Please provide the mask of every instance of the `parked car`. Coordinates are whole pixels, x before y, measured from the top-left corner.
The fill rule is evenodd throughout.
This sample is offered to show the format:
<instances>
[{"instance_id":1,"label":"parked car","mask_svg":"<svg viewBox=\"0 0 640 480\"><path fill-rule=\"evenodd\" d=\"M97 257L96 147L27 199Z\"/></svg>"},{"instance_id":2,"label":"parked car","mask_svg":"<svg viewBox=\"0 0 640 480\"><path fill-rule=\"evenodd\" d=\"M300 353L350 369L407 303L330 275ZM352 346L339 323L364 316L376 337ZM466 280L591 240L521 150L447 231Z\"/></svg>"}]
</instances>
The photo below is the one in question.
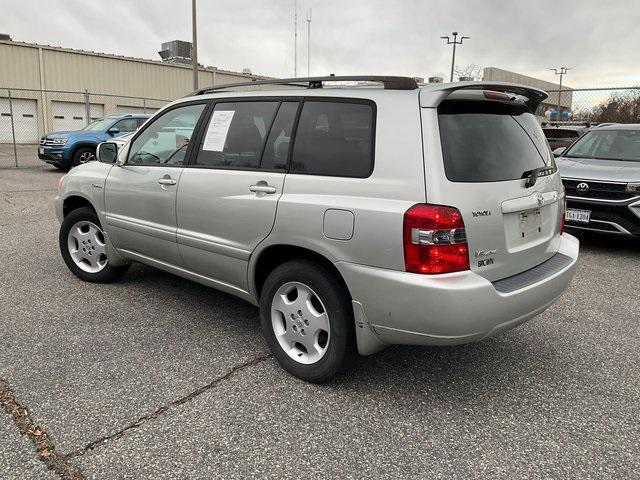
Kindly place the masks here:
<instances>
[{"instance_id":1,"label":"parked car","mask_svg":"<svg viewBox=\"0 0 640 480\"><path fill-rule=\"evenodd\" d=\"M569 148L563 151L561 156L556 159L563 181L567 197L566 225L571 228L640 237L640 124L613 124L606 126L601 126L588 132Z\"/></svg>"},{"instance_id":2,"label":"parked car","mask_svg":"<svg viewBox=\"0 0 640 480\"><path fill-rule=\"evenodd\" d=\"M543 130L544 134L547 139L552 150L564 147L564 148L568 147L590 128L587 126L566 126L551 125L547 126L543 126Z\"/></svg>"},{"instance_id":3,"label":"parked car","mask_svg":"<svg viewBox=\"0 0 640 480\"><path fill-rule=\"evenodd\" d=\"M113 115L95 120L79 131L57 132L49 133L40 139L38 151L38 157L45 162L63 170L67 170L72 167L95 159L95 153L97 145L102 142L114 139L122 135L133 132L148 119L151 115L140 115L124 114L122 115Z\"/></svg>"},{"instance_id":4,"label":"parked car","mask_svg":"<svg viewBox=\"0 0 640 480\"><path fill-rule=\"evenodd\" d=\"M56 199L61 254L70 271L88 282L110 282L124 274L130 262L139 261L237 296L259 306L263 334L276 359L290 373L313 383L331 379L357 352L365 356L392 344L451 345L480 340L517 326L545 310L562 294L572 280L578 255L578 240L562 231L564 204L562 184L542 131L532 112L547 95L540 90L510 84L474 82L418 86L413 79L401 77L329 77L312 79L274 80L276 84L292 83L291 89L238 91L244 84L202 90L167 106L144 125L120 151L112 141L101 144L97 161L77 167L64 177ZM380 81L385 88L361 87L330 88L331 81ZM249 83L263 87L268 80Z\"/></svg>"}]
</instances>

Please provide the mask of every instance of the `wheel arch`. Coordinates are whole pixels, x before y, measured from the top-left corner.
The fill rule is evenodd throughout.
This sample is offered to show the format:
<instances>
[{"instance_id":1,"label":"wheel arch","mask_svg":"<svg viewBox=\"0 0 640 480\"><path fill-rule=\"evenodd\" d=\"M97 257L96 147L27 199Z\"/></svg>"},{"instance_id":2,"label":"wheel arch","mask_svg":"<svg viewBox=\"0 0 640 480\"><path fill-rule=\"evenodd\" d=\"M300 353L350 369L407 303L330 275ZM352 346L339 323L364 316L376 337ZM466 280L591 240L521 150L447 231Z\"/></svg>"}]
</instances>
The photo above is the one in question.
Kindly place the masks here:
<instances>
[{"instance_id":1,"label":"wheel arch","mask_svg":"<svg viewBox=\"0 0 640 480\"><path fill-rule=\"evenodd\" d=\"M331 272L344 288L350 300L352 297L346 282L332 261L326 256L316 251L306 247L290 244L273 244L268 246L253 254L250 262L248 276L250 293L259 301L260 296L263 285L270 272L279 265L291 260L302 259L310 260L322 266Z\"/></svg>"},{"instance_id":2,"label":"wheel arch","mask_svg":"<svg viewBox=\"0 0 640 480\"><path fill-rule=\"evenodd\" d=\"M91 207L98 215L98 211L89 199L81 195L76 194L72 194L65 198L64 197L62 208L63 218L73 211L79 208L86 207Z\"/></svg>"},{"instance_id":3,"label":"wheel arch","mask_svg":"<svg viewBox=\"0 0 640 480\"><path fill-rule=\"evenodd\" d=\"M73 160L73 158L78 150L78 149L86 147L93 149L94 151L96 150L99 143L89 142L85 140L84 140L77 143L74 143L71 148L70 155L70 159Z\"/></svg>"}]
</instances>

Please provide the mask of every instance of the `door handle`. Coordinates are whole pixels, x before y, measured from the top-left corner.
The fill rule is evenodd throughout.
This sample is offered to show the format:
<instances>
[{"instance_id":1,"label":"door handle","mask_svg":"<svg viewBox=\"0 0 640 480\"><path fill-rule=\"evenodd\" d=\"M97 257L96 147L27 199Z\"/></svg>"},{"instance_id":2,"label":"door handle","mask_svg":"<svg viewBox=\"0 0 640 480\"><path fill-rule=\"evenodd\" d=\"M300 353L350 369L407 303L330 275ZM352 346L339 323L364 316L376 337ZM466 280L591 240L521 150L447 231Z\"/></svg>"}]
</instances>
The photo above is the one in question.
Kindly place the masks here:
<instances>
[{"instance_id":1,"label":"door handle","mask_svg":"<svg viewBox=\"0 0 640 480\"><path fill-rule=\"evenodd\" d=\"M249 191L257 193L273 194L276 193L276 188L272 186L260 184L256 184L258 185L252 185L249 187Z\"/></svg>"},{"instance_id":2,"label":"door handle","mask_svg":"<svg viewBox=\"0 0 640 480\"><path fill-rule=\"evenodd\" d=\"M163 185L176 185L176 180L169 178L164 178L164 177L157 180L158 184Z\"/></svg>"}]
</instances>

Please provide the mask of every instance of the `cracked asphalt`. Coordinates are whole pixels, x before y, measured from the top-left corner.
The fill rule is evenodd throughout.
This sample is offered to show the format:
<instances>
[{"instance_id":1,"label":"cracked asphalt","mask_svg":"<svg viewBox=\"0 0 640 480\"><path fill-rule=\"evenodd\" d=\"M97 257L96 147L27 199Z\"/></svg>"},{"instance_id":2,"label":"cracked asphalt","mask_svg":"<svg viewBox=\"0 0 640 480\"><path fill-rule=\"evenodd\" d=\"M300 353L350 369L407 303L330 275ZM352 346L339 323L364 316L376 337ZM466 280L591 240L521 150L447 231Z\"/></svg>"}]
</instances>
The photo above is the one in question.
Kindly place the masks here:
<instances>
[{"instance_id":1,"label":"cracked asphalt","mask_svg":"<svg viewBox=\"0 0 640 480\"><path fill-rule=\"evenodd\" d=\"M1 480L67 478L72 471L87 479L120 479L303 478L313 475L329 478L640 478L640 295L638 291L640 243L609 237L583 236L580 265L572 287L560 301L536 319L515 330L480 343L451 348L392 347L372 357L359 359L351 371L326 386L307 385L284 373L271 358L260 335L257 309L235 298L144 266L135 265L120 282L106 286L82 283L67 271L57 250L57 223L51 207L59 172L44 166L20 170L0 169L0 378L10 387L0 398L0 476ZM22 431L12 415L8 395L26 409L29 420L54 444L58 471L36 449L38 435Z\"/></svg>"}]
</instances>

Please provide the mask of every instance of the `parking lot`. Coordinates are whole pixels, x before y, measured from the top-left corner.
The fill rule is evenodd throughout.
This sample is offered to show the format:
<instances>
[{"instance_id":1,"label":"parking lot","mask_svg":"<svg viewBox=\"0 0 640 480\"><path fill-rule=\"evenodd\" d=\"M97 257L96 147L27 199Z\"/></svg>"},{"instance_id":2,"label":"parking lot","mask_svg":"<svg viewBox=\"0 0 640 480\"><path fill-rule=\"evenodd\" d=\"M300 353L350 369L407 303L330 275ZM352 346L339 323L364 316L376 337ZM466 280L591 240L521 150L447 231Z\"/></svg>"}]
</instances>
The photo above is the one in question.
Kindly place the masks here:
<instances>
[{"instance_id":1,"label":"parking lot","mask_svg":"<svg viewBox=\"0 0 640 480\"><path fill-rule=\"evenodd\" d=\"M31 168L0 171L0 399L11 414L0 413L0 478L57 478L286 478L315 476L349 478L637 478L640 467L640 352L638 276L640 269L640 243L609 237L583 236L580 264L574 283L564 297L541 316L518 329L483 342L454 348L393 347L371 357L360 359L349 373L327 385L315 386L299 381L282 371L269 354L260 334L257 309L235 298L144 266L135 265L121 281L110 285L83 284L64 265L57 248L58 225L52 208L59 171L45 165ZM56 447L42 449L44 435Z\"/></svg>"}]
</instances>

